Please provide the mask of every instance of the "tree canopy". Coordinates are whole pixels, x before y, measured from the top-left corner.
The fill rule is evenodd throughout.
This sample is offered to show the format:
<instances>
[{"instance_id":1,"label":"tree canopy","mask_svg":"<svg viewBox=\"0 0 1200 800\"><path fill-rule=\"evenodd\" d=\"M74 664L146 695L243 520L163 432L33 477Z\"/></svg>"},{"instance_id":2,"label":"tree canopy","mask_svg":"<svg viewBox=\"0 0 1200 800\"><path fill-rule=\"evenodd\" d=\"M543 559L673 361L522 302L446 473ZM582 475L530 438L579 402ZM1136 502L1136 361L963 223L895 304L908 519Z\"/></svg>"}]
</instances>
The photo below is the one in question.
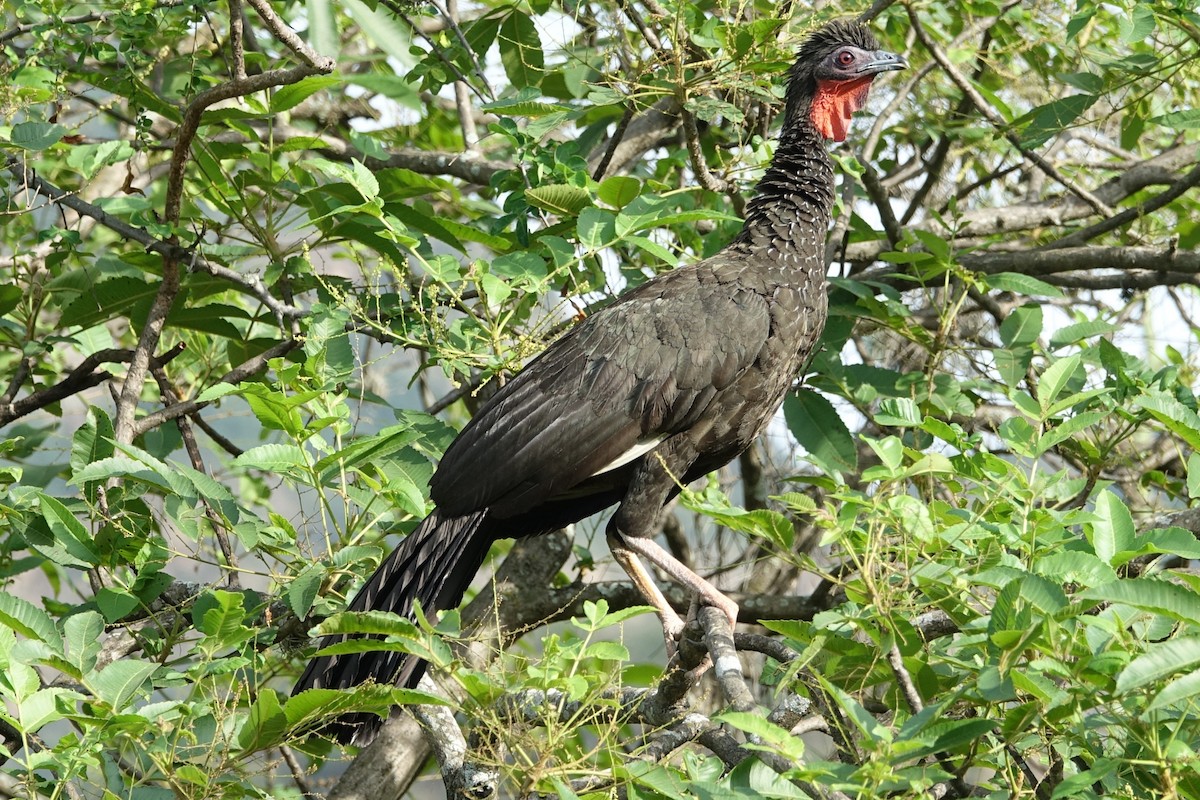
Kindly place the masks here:
<instances>
[{"instance_id":1,"label":"tree canopy","mask_svg":"<svg viewBox=\"0 0 1200 800\"><path fill-rule=\"evenodd\" d=\"M1200 797L1200 515L1198 284L1200 253L1200 18L1188 0L781 3L710 0L431 0L227 0L8 0L0 19L0 631L0 794L22 798L399 797L422 771L437 773L451 795L534 797ZM662 526L673 553L733 593L743 612L736 632L702 609L681 651L683 664L718 663L708 671L665 670L661 639L632 587L609 569L601 522L494 549L495 579L478 581L465 608L434 621L339 613L390 547L429 511L428 480L444 447L491 389L574 322L650 276L715 252L736 233L748 193L770 156L786 70L805 31L837 15L860 15L912 68L878 80L846 143L832 147L840 193L829 244L831 315L820 351L763 441L733 466L687 489ZM288 692L321 631L379 634L362 646L413 650L435 665L421 689ZM342 751L313 730L340 711L387 712L405 706L372 749Z\"/></svg>"}]
</instances>

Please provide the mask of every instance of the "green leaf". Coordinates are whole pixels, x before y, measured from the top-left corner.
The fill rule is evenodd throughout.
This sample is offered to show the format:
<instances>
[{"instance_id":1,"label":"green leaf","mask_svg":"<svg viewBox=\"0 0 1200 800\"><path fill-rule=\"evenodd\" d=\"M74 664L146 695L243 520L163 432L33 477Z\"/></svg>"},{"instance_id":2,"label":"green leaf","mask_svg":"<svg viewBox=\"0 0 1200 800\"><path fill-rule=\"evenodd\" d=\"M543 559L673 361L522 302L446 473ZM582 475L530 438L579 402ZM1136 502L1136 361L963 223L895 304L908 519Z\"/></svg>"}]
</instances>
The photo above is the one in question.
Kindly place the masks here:
<instances>
[{"instance_id":1,"label":"green leaf","mask_svg":"<svg viewBox=\"0 0 1200 800\"><path fill-rule=\"evenodd\" d=\"M98 406L91 406L87 422L78 429L73 437L70 462L73 470L78 471L99 460L113 455L115 448L113 442L114 431L112 423L106 412Z\"/></svg>"},{"instance_id":2,"label":"green leaf","mask_svg":"<svg viewBox=\"0 0 1200 800\"><path fill-rule=\"evenodd\" d=\"M1041 375L1038 382L1038 400L1044 416L1049 408L1081 366L1083 356L1076 354L1069 357L1057 360L1050 364Z\"/></svg>"},{"instance_id":3,"label":"green leaf","mask_svg":"<svg viewBox=\"0 0 1200 800\"><path fill-rule=\"evenodd\" d=\"M315 75L307 77L296 83L283 86L273 92L270 102L270 113L277 114L290 110L317 92L343 83L342 77Z\"/></svg>"},{"instance_id":4,"label":"green leaf","mask_svg":"<svg viewBox=\"0 0 1200 800\"><path fill-rule=\"evenodd\" d=\"M783 407L786 421L792 433L817 465L828 471L854 472L857 468L857 451L852 437L848 428L829 400L822 395L810 389L801 389L786 396Z\"/></svg>"},{"instance_id":5,"label":"green leaf","mask_svg":"<svg viewBox=\"0 0 1200 800\"><path fill-rule=\"evenodd\" d=\"M1155 30L1156 24L1153 8L1149 4L1140 2L1134 6L1132 14L1128 16L1122 15L1117 16L1120 27L1122 40L1130 44L1142 42Z\"/></svg>"},{"instance_id":6,"label":"green leaf","mask_svg":"<svg viewBox=\"0 0 1200 800\"><path fill-rule=\"evenodd\" d=\"M1029 303L1014 309L1004 320L999 327L999 336L1004 346L1010 348L1031 344L1035 342L1042 331L1043 321L1043 309L1039 304Z\"/></svg>"},{"instance_id":7,"label":"green leaf","mask_svg":"<svg viewBox=\"0 0 1200 800\"><path fill-rule=\"evenodd\" d=\"M500 99L496 101L482 104L480 109L509 116L518 116L535 118L565 112L569 112L573 110L571 106L558 103L549 103L541 102L535 99L541 95L536 89L524 89L515 96Z\"/></svg>"},{"instance_id":8,"label":"green leaf","mask_svg":"<svg viewBox=\"0 0 1200 800\"><path fill-rule=\"evenodd\" d=\"M193 622L197 629L213 640L215 646L233 646L243 641L251 630L243 625L246 615L243 593L214 589L206 592L197 599L192 610Z\"/></svg>"},{"instance_id":9,"label":"green leaf","mask_svg":"<svg viewBox=\"0 0 1200 800\"><path fill-rule=\"evenodd\" d=\"M605 203L616 208L621 209L638 197L642 189L642 181L630 176L612 176L602 181L599 185L597 192L598 197Z\"/></svg>"},{"instance_id":10,"label":"green leaf","mask_svg":"<svg viewBox=\"0 0 1200 800\"><path fill-rule=\"evenodd\" d=\"M370 200L376 199L379 195L379 183L373 172L355 158L352 162L352 168L349 174L349 182L365 199Z\"/></svg>"},{"instance_id":11,"label":"green leaf","mask_svg":"<svg viewBox=\"0 0 1200 800\"><path fill-rule=\"evenodd\" d=\"M1160 614L1173 619L1195 625L1200 625L1200 595L1180 585L1153 578L1139 578L1118 581L1087 589L1075 595L1073 600L1094 603L1124 604L1148 613Z\"/></svg>"},{"instance_id":12,"label":"green leaf","mask_svg":"<svg viewBox=\"0 0 1200 800\"><path fill-rule=\"evenodd\" d=\"M10 284L0 285L0 316L6 315L18 306L25 295L21 288Z\"/></svg>"},{"instance_id":13,"label":"green leaf","mask_svg":"<svg viewBox=\"0 0 1200 800\"><path fill-rule=\"evenodd\" d=\"M888 398L879 402L879 409L874 416L875 423L883 426L912 427L919 426L924 421L916 402L909 398L900 398Z\"/></svg>"},{"instance_id":14,"label":"green leaf","mask_svg":"<svg viewBox=\"0 0 1200 800\"><path fill-rule=\"evenodd\" d=\"M1181 671L1194 669L1200 662L1200 636L1185 636L1149 645L1144 653L1133 659L1118 677L1116 688L1119 693L1128 693Z\"/></svg>"},{"instance_id":15,"label":"green leaf","mask_svg":"<svg viewBox=\"0 0 1200 800\"><path fill-rule=\"evenodd\" d=\"M566 216L574 216L587 207L591 205L591 195L586 189L568 184L552 184L525 189L525 196L531 205L556 214Z\"/></svg>"},{"instance_id":16,"label":"green leaf","mask_svg":"<svg viewBox=\"0 0 1200 800\"><path fill-rule=\"evenodd\" d=\"M590 250L598 250L608 246L615 241L615 216L610 212L593 207L582 209L579 215L576 227L578 239L581 245Z\"/></svg>"},{"instance_id":17,"label":"green leaf","mask_svg":"<svg viewBox=\"0 0 1200 800\"><path fill-rule=\"evenodd\" d=\"M336 58L340 53L340 45L336 20L332 0L306 0L307 37L310 44L317 52L323 55Z\"/></svg>"},{"instance_id":18,"label":"green leaf","mask_svg":"<svg viewBox=\"0 0 1200 800\"><path fill-rule=\"evenodd\" d=\"M110 623L114 623L125 618L135 610L140 604L139 598L131 592L119 587L103 587L96 594L96 604L106 621Z\"/></svg>"},{"instance_id":19,"label":"green leaf","mask_svg":"<svg viewBox=\"0 0 1200 800\"><path fill-rule=\"evenodd\" d=\"M596 641L588 645L583 654L584 657L593 658L603 661L628 661L630 657L629 650L618 642L610 641Z\"/></svg>"},{"instance_id":20,"label":"green leaf","mask_svg":"<svg viewBox=\"0 0 1200 800\"><path fill-rule=\"evenodd\" d=\"M157 664L126 657L110 664L101 671L86 678L84 682L93 692L99 700L106 703L115 711L119 712L125 710L130 700L141 691L145 684L158 669Z\"/></svg>"},{"instance_id":21,"label":"green leaf","mask_svg":"<svg viewBox=\"0 0 1200 800\"><path fill-rule=\"evenodd\" d=\"M360 0L343 0L340 4L357 22L359 34L367 36L386 55L406 68L410 67L416 62L412 53L412 38L407 27L394 13L374 2L364 2Z\"/></svg>"},{"instance_id":22,"label":"green leaf","mask_svg":"<svg viewBox=\"0 0 1200 800\"><path fill-rule=\"evenodd\" d=\"M1148 121L1175 130L1189 130L1200 129L1200 109L1187 109L1153 117Z\"/></svg>"},{"instance_id":23,"label":"green leaf","mask_svg":"<svg viewBox=\"0 0 1200 800\"><path fill-rule=\"evenodd\" d=\"M1058 99L1037 107L1030 111L1023 119L1030 120L1021 135L1022 145L1028 148L1037 148L1073 124L1076 120L1096 103L1099 97L1091 94L1081 94Z\"/></svg>"},{"instance_id":24,"label":"green leaf","mask_svg":"<svg viewBox=\"0 0 1200 800\"><path fill-rule=\"evenodd\" d=\"M764 744L771 745L770 749L797 763L803 762L805 748L803 740L797 736L793 736L790 731L754 713L733 711L726 711L714 717L714 720L731 726L758 739Z\"/></svg>"},{"instance_id":25,"label":"green leaf","mask_svg":"<svg viewBox=\"0 0 1200 800\"><path fill-rule=\"evenodd\" d=\"M46 494L38 493L41 514L54 538L52 542L30 542L36 549L59 565L87 568L97 566L101 563L101 557L89 531L62 502Z\"/></svg>"},{"instance_id":26,"label":"green leaf","mask_svg":"<svg viewBox=\"0 0 1200 800\"><path fill-rule=\"evenodd\" d=\"M997 369L1005 386L1014 389L1019 386L1028 374L1033 358L1033 351L1028 345L1012 349L997 349L992 351L993 358Z\"/></svg>"},{"instance_id":27,"label":"green leaf","mask_svg":"<svg viewBox=\"0 0 1200 800\"><path fill-rule=\"evenodd\" d=\"M1004 272L988 275L985 279L988 285L994 290L1012 292L1017 294L1033 296L1043 296L1053 298L1059 298L1063 297L1062 291L1056 287L1039 279L1020 273Z\"/></svg>"},{"instance_id":28,"label":"green leaf","mask_svg":"<svg viewBox=\"0 0 1200 800\"><path fill-rule=\"evenodd\" d=\"M101 644L101 638L104 628L104 620L96 611L81 611L63 621L63 630L64 654L68 662L78 670L78 679L88 673L94 668Z\"/></svg>"},{"instance_id":29,"label":"green leaf","mask_svg":"<svg viewBox=\"0 0 1200 800\"><path fill-rule=\"evenodd\" d=\"M1106 334L1117 330L1117 325L1101 320L1090 320L1065 326L1054 332L1050 337L1049 344L1052 349L1057 349L1070 344L1074 344L1095 336Z\"/></svg>"},{"instance_id":30,"label":"green leaf","mask_svg":"<svg viewBox=\"0 0 1200 800\"><path fill-rule=\"evenodd\" d=\"M326 572L325 568L318 564L310 564L294 577L288 585L286 592L288 604L297 617L302 619L306 617L316 598Z\"/></svg>"},{"instance_id":31,"label":"green leaf","mask_svg":"<svg viewBox=\"0 0 1200 800\"><path fill-rule=\"evenodd\" d=\"M39 151L47 149L61 140L67 133L67 128L56 123L28 121L13 125L10 133L9 140L13 145L28 150Z\"/></svg>"},{"instance_id":32,"label":"green leaf","mask_svg":"<svg viewBox=\"0 0 1200 800\"><path fill-rule=\"evenodd\" d=\"M266 444L245 451L233 460L233 463L243 468L258 469L270 472L277 472L292 475L302 474L306 466L306 459L302 449L294 445Z\"/></svg>"},{"instance_id":33,"label":"green leaf","mask_svg":"<svg viewBox=\"0 0 1200 800\"><path fill-rule=\"evenodd\" d=\"M531 18L520 10L513 9L501 23L498 35L501 62L510 81L514 87L519 89L539 84L543 73L544 59L541 41L535 24Z\"/></svg>"},{"instance_id":34,"label":"green leaf","mask_svg":"<svg viewBox=\"0 0 1200 800\"><path fill-rule=\"evenodd\" d=\"M1189 711L1196 706L1198 697L1200 697L1200 670L1193 670L1187 674L1167 683L1146 708L1145 714L1177 704L1184 704L1182 711ZM1163 661L1165 667L1168 660L1160 654L1159 658ZM1186 653L1176 655L1186 659Z\"/></svg>"},{"instance_id":35,"label":"green leaf","mask_svg":"<svg viewBox=\"0 0 1200 800\"><path fill-rule=\"evenodd\" d=\"M62 637L47 613L31 603L8 592L0 592L0 624L24 636L44 643L49 646L54 653L61 654L63 650Z\"/></svg>"},{"instance_id":36,"label":"green leaf","mask_svg":"<svg viewBox=\"0 0 1200 800\"><path fill-rule=\"evenodd\" d=\"M1137 554L1150 553L1165 553L1177 555L1187 559L1200 559L1200 540L1189 530L1178 527L1170 527L1149 530L1137 537L1135 544Z\"/></svg>"},{"instance_id":37,"label":"green leaf","mask_svg":"<svg viewBox=\"0 0 1200 800\"><path fill-rule=\"evenodd\" d=\"M1096 500L1095 512L1098 519L1091 526L1091 541L1097 556L1104 562L1113 566L1119 566L1115 559L1118 554L1127 552L1133 549L1135 536L1135 526L1129 509L1114 493L1106 489L1100 493Z\"/></svg>"},{"instance_id":38,"label":"green leaf","mask_svg":"<svg viewBox=\"0 0 1200 800\"><path fill-rule=\"evenodd\" d=\"M277 746L284 741L288 727L288 720L275 690L262 686L238 734L238 745L243 751L252 752Z\"/></svg>"},{"instance_id":39,"label":"green leaf","mask_svg":"<svg viewBox=\"0 0 1200 800\"><path fill-rule=\"evenodd\" d=\"M1174 397L1162 392L1147 392L1137 397L1135 402L1173 432L1177 434L1193 448L1200 449L1200 418L1195 411L1185 406Z\"/></svg>"}]
</instances>

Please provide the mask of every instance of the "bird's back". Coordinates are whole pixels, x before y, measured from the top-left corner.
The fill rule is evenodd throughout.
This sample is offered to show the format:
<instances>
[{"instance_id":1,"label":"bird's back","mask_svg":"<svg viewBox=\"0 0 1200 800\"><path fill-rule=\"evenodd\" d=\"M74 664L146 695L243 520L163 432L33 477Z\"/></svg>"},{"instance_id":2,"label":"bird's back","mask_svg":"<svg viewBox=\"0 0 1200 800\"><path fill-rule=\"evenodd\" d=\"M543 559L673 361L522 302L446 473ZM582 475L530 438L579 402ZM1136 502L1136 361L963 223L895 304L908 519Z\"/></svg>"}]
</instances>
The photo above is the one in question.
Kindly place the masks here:
<instances>
[{"instance_id":1,"label":"bird's back","mask_svg":"<svg viewBox=\"0 0 1200 800\"><path fill-rule=\"evenodd\" d=\"M721 465L742 451L763 428L814 345L825 318L825 299L822 269L802 270L763 249L730 247L708 259L664 275L638 287L568 331L497 393L479 412L448 449L431 483L431 495L443 513L457 515L490 508L493 517L505 518L590 486L604 487L603 475L652 450L655 444L684 431L696 441L704 461Z\"/></svg>"}]
</instances>

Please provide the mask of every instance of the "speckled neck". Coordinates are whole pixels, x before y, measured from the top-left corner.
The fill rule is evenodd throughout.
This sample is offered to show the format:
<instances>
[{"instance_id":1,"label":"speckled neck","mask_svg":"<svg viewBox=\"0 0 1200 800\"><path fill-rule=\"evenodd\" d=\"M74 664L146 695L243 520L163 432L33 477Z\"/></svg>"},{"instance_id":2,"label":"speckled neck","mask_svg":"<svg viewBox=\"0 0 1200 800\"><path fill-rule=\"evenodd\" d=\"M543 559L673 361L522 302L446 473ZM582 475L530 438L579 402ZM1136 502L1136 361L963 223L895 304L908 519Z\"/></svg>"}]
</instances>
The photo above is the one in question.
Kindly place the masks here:
<instances>
[{"instance_id":1,"label":"speckled neck","mask_svg":"<svg viewBox=\"0 0 1200 800\"><path fill-rule=\"evenodd\" d=\"M757 254L777 252L783 260L808 264L816 259L824 270L824 240L830 222L834 197L833 169L822 138L807 120L803 119L785 127L771 165L758 183L755 196L748 205L744 225L733 244Z\"/></svg>"}]
</instances>

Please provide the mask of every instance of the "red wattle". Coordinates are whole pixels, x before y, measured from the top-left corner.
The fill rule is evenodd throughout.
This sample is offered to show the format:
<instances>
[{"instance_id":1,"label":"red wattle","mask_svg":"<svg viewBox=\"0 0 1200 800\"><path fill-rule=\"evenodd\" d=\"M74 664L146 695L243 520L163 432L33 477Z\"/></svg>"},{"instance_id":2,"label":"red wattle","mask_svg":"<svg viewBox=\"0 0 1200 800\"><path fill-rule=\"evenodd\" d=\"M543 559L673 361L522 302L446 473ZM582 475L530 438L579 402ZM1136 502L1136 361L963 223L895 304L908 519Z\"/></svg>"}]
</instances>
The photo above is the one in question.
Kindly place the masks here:
<instances>
[{"instance_id":1,"label":"red wattle","mask_svg":"<svg viewBox=\"0 0 1200 800\"><path fill-rule=\"evenodd\" d=\"M853 112L861 109L865 104L871 82L874 75L847 81L819 80L817 91L811 107L811 118L816 128L825 138L840 142L845 140L848 132Z\"/></svg>"}]
</instances>

